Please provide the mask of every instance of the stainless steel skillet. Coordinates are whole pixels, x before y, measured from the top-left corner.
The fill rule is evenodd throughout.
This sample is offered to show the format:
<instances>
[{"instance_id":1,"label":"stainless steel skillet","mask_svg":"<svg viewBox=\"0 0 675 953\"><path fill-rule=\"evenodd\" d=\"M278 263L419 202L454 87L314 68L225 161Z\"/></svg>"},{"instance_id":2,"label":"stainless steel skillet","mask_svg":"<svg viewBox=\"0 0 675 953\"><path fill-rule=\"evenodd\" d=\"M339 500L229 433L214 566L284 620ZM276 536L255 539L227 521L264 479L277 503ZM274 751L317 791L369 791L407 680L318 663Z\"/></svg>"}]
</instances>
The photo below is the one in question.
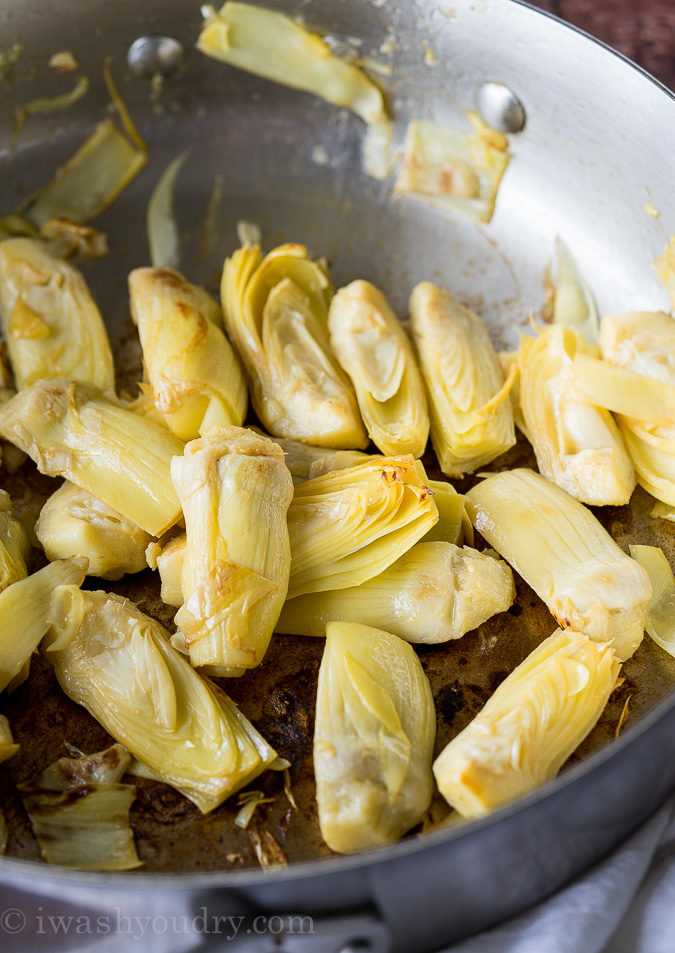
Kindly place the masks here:
<instances>
[{"instance_id":1,"label":"stainless steel skillet","mask_svg":"<svg viewBox=\"0 0 675 953\"><path fill-rule=\"evenodd\" d=\"M408 0L312 0L299 8L307 23L340 38L359 37L363 49L394 68L384 81L401 131L410 117L428 117L459 124L485 81L503 83L520 97L526 113L525 129L512 138L513 161L503 182L493 223L486 228L447 218L405 199L388 200L388 188L360 172L361 122L318 101L209 62L192 49L200 21L198 5L165 0L55 3L38 0L5 0L0 9L0 47L20 38L27 46L11 84L2 85L2 132L6 143L14 105L55 90L58 78L44 68L51 53L71 48L92 82L91 93L68 114L28 123L14 152L0 158L6 210L44 181L104 113L106 97L99 70L104 56L112 54L125 97L150 143L150 165L100 221L115 253L86 272L110 327L127 383L136 379L135 352L127 318L126 273L147 260L143 215L149 190L168 160L188 145L193 150L180 181L178 216L187 235L183 267L192 278L213 285L213 272L236 243L235 224L241 217L260 223L267 244L291 237L330 257L336 284L359 275L385 286L395 307L403 315L411 286L424 277L446 285L484 316L499 343L510 344L515 330L543 303L542 272L558 232L582 264L602 312L668 306L652 267L675 223L675 103L669 93L619 56L551 18L510 0L450 0L448 5ZM143 784L135 819L147 870L130 876L78 874L35 865L36 851L13 794L13 783L62 753L63 737L84 747L105 740L92 721L62 698L38 663L28 684L5 705L24 747L24 758L1 776L0 797L17 832L0 869L4 906L44 905L149 916L237 913L241 910L313 914L316 933L289 936L285 948L335 951L358 939L374 950L431 950L531 905L607 851L653 810L675 783L675 672L664 655L647 643L625 670L629 680L587 745L588 758L565 771L558 781L482 822L408 839L392 848L356 858L322 856L312 812L308 757L314 677L321 646L277 639L260 673L237 684L232 693L260 728L291 727L274 739L292 759L303 816L289 825L288 870L268 873L229 864L231 811L203 821L180 800ZM544 607L520 587L517 614L494 621L455 645L423 654L439 708L439 745L463 726L504 671L511 669L551 627ZM149 82L130 76L124 65L128 48L137 37L160 32L183 42L186 60L153 103ZM630 508L606 510L601 516L619 541L657 542L674 556L670 526L649 519L647 498L638 492ZM212 179L224 175L223 242L209 259L199 257L198 236ZM634 713L619 741L607 746L628 692ZM130 593L157 608L146 578ZM238 936L251 949L270 949L271 937ZM16 498L35 484L21 472L10 489ZM152 949L180 949L170 931ZM398 46L389 57L378 50L390 35ZM644 213L646 200L661 212L657 220ZM432 49L436 63L427 65L422 40ZM267 3L297 13L297 2ZM513 461L528 459L521 444ZM44 948L59 949L52 935Z\"/></svg>"}]
</instances>

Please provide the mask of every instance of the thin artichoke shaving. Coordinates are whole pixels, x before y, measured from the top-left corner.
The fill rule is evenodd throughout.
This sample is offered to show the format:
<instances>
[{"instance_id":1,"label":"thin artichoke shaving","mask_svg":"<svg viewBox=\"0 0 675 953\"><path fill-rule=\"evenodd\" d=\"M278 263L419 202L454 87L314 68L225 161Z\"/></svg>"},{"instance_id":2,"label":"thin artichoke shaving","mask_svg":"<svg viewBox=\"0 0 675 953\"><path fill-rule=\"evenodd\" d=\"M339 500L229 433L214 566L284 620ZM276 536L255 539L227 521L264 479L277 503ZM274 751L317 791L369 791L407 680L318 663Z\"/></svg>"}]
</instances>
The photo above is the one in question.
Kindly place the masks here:
<instances>
[{"instance_id":1,"label":"thin artichoke shaving","mask_svg":"<svg viewBox=\"0 0 675 953\"><path fill-rule=\"evenodd\" d=\"M112 391L114 387L114 368L112 354L103 319L80 272L68 263L50 254L47 246L42 242L28 238L13 238L0 243L0 321L7 345L17 387L23 389L40 380L61 377L92 384L104 391Z\"/></svg>"},{"instance_id":2,"label":"thin artichoke shaving","mask_svg":"<svg viewBox=\"0 0 675 953\"><path fill-rule=\"evenodd\" d=\"M420 822L432 799L433 783L430 769L435 731L435 714L430 687L420 662L410 645L391 634L370 626L333 622L326 627L326 643L319 673L314 741L314 756L319 822L323 839L332 850L346 854L392 842Z\"/></svg>"},{"instance_id":3,"label":"thin artichoke shaving","mask_svg":"<svg viewBox=\"0 0 675 953\"><path fill-rule=\"evenodd\" d=\"M670 297L673 309L675 309L675 237L673 235L661 256L656 260L655 265L656 270L659 277L664 284Z\"/></svg>"},{"instance_id":4,"label":"thin artichoke shaving","mask_svg":"<svg viewBox=\"0 0 675 953\"><path fill-rule=\"evenodd\" d=\"M568 248L561 238L557 236L555 244L557 265L557 276L553 301L553 319L556 324L574 328L591 344L596 344L598 339L599 317L593 296L580 274L577 264Z\"/></svg>"},{"instance_id":5,"label":"thin artichoke shaving","mask_svg":"<svg viewBox=\"0 0 675 953\"><path fill-rule=\"evenodd\" d=\"M23 673L24 668L50 627L52 602L56 588L66 585L78 586L82 584L86 571L86 559L71 559L51 563L36 573L12 584L0 594L0 617L2 621L0 632L0 692Z\"/></svg>"},{"instance_id":6,"label":"thin artichoke shaving","mask_svg":"<svg viewBox=\"0 0 675 953\"><path fill-rule=\"evenodd\" d=\"M90 86L90 80L84 76L80 76L70 92L51 97L41 97L27 103L16 111L13 126L11 140L13 146L16 142L19 133L29 116L43 114L50 114L68 109L86 95Z\"/></svg>"},{"instance_id":7,"label":"thin artichoke shaving","mask_svg":"<svg viewBox=\"0 0 675 953\"><path fill-rule=\"evenodd\" d=\"M78 223L84 223L100 214L110 205L146 164L147 158L146 150L128 139L119 129L111 118L102 122L56 174L53 180L32 197L24 211L26 216L33 224L40 226L52 219L59 218Z\"/></svg>"},{"instance_id":8,"label":"thin artichoke shaving","mask_svg":"<svg viewBox=\"0 0 675 953\"><path fill-rule=\"evenodd\" d=\"M186 599L175 619L194 666L207 666L216 674L239 675L262 662L287 593L291 560L287 514L293 495L292 478L284 463L283 451L270 439L237 427L224 427L186 445L184 456L172 460L171 475L183 509L187 541L180 585Z\"/></svg>"},{"instance_id":9,"label":"thin artichoke shaving","mask_svg":"<svg viewBox=\"0 0 675 953\"><path fill-rule=\"evenodd\" d=\"M675 578L668 559L660 548L642 545L630 545L631 555L648 573L652 586L653 592L648 609L646 630L652 639L664 650L675 657Z\"/></svg>"},{"instance_id":10,"label":"thin artichoke shaving","mask_svg":"<svg viewBox=\"0 0 675 953\"><path fill-rule=\"evenodd\" d=\"M412 457L388 458L375 459L348 469L327 474L296 486L288 517L292 559L288 598L314 592L358 586L387 568L423 537L438 520L438 510L428 489L420 477Z\"/></svg>"},{"instance_id":11,"label":"thin artichoke shaving","mask_svg":"<svg viewBox=\"0 0 675 953\"><path fill-rule=\"evenodd\" d=\"M189 153L183 152L170 163L160 177L150 197L147 212L147 232L151 264L156 267L178 268L180 264L180 236L174 214L174 200L175 182Z\"/></svg>"},{"instance_id":12,"label":"thin artichoke shaving","mask_svg":"<svg viewBox=\"0 0 675 953\"><path fill-rule=\"evenodd\" d=\"M90 756L60 759L34 778L18 786L23 803L31 821L43 857L48 863L91 870L128 870L140 866L129 818L129 811L136 794L134 786L118 783L130 761L129 753L119 744Z\"/></svg>"},{"instance_id":13,"label":"thin artichoke shaving","mask_svg":"<svg viewBox=\"0 0 675 953\"><path fill-rule=\"evenodd\" d=\"M224 693L213 684L196 673L186 658L171 647L167 631L128 600L101 592L85 592L69 587L60 589L58 602L53 611L54 625L49 636L47 654L63 690L74 701L86 708L103 727L156 775L194 802L204 814L213 809L229 796L261 773L277 755Z\"/></svg>"},{"instance_id":14,"label":"thin artichoke shaving","mask_svg":"<svg viewBox=\"0 0 675 953\"><path fill-rule=\"evenodd\" d=\"M553 325L540 330L535 338L521 337L518 355L519 385L519 404L528 437L536 454L539 471L579 501L596 505L622 505L628 503L635 485L635 475L631 461L618 428L608 411L589 402L580 394L575 382L574 366L575 354L585 354L587 347L581 334L573 328Z\"/></svg>"},{"instance_id":15,"label":"thin artichoke shaving","mask_svg":"<svg viewBox=\"0 0 675 953\"><path fill-rule=\"evenodd\" d=\"M395 184L394 192L422 199L442 211L458 211L474 219L486 222L491 220L500 183L509 161L508 140L504 135L491 128L473 111L467 114L472 130L470 134L425 120L413 120L409 123L404 146L404 162Z\"/></svg>"},{"instance_id":16,"label":"thin artichoke shaving","mask_svg":"<svg viewBox=\"0 0 675 953\"><path fill-rule=\"evenodd\" d=\"M332 291L325 264L308 259L306 247L289 243L275 249L263 258L258 246L244 246L225 262L221 292L226 328L244 363L251 383L251 397L255 410L266 429L275 436L284 436L312 444L340 449L363 448L367 442L353 389L331 353L327 324L328 309Z\"/></svg>"},{"instance_id":17,"label":"thin artichoke shaving","mask_svg":"<svg viewBox=\"0 0 675 953\"><path fill-rule=\"evenodd\" d=\"M511 569L504 562L487 553L480 553L468 547L460 548L447 542L420 542L385 570L361 585L339 590L299 596L286 602L276 627L277 632L301 635L324 636L327 623L335 621L385 626L388 632L413 643L438 643L459 638L511 606L516 595Z\"/></svg>"},{"instance_id":18,"label":"thin artichoke shaving","mask_svg":"<svg viewBox=\"0 0 675 953\"><path fill-rule=\"evenodd\" d=\"M12 584L26 577L28 573L27 564L31 549L29 540L25 531L15 514L11 499L4 490L0 490L0 592L4 591Z\"/></svg>"},{"instance_id":19,"label":"thin artichoke shaving","mask_svg":"<svg viewBox=\"0 0 675 953\"><path fill-rule=\"evenodd\" d=\"M198 49L206 55L277 83L314 94L335 105L346 107L356 113L368 123L380 123L388 118L383 95L377 86L357 67L335 56L323 38L308 31L293 20L279 12L238 2L228 2L217 12L211 5L203 8L205 23L197 43Z\"/></svg>"},{"instance_id":20,"label":"thin artichoke shaving","mask_svg":"<svg viewBox=\"0 0 675 953\"><path fill-rule=\"evenodd\" d=\"M528 469L518 469L492 475L472 488L466 495L467 508L475 527L492 547L506 559L546 604L560 626L584 633L594 641L610 643L622 662L634 653L642 640L651 588L647 573L623 552L588 509L542 476Z\"/></svg>"},{"instance_id":21,"label":"thin artichoke shaving","mask_svg":"<svg viewBox=\"0 0 675 953\"><path fill-rule=\"evenodd\" d=\"M219 306L206 291L188 282L176 271L166 268L142 268L130 272L129 283L132 316L138 328L142 347L145 371L152 390L155 406L171 430L182 440L190 440L204 434L211 428L243 423L247 407L247 390L240 364L222 329L222 313Z\"/></svg>"},{"instance_id":22,"label":"thin artichoke shaving","mask_svg":"<svg viewBox=\"0 0 675 953\"><path fill-rule=\"evenodd\" d=\"M615 413L657 426L675 426L675 385L658 379L646 376L629 368L623 368L584 354L576 354L573 364L574 383L579 395L586 400Z\"/></svg>"},{"instance_id":23,"label":"thin artichoke shaving","mask_svg":"<svg viewBox=\"0 0 675 953\"><path fill-rule=\"evenodd\" d=\"M515 442L513 414L509 399L510 379L505 382L500 362L495 353L486 328L478 316L460 304L450 295L428 282L422 282L413 289L410 301L411 328L428 394L431 423L432 442L442 470L448 475L458 476L475 471L509 449Z\"/></svg>"},{"instance_id":24,"label":"thin artichoke shaving","mask_svg":"<svg viewBox=\"0 0 675 953\"><path fill-rule=\"evenodd\" d=\"M466 817L478 817L552 779L597 722L617 681L620 665L610 645L595 642L580 633L558 630L543 642L506 678L473 721L449 743L434 763L433 769L440 790L450 805Z\"/></svg>"},{"instance_id":25,"label":"thin artichoke shaving","mask_svg":"<svg viewBox=\"0 0 675 953\"><path fill-rule=\"evenodd\" d=\"M94 386L63 380L44 380L22 391L0 409L0 436L12 442L31 457L41 472L53 476L61 476L78 486L151 535L159 536L180 519L180 505L170 480L170 463L173 456L182 454L183 444L167 430L101 394Z\"/></svg>"},{"instance_id":26,"label":"thin artichoke shaving","mask_svg":"<svg viewBox=\"0 0 675 953\"><path fill-rule=\"evenodd\" d=\"M339 290L331 301L328 319L331 346L339 362L354 386L361 414L370 438L384 455L411 454L418 459L424 453L429 433L429 420L425 390L410 341L382 292L369 282L358 280Z\"/></svg>"},{"instance_id":27,"label":"thin artichoke shaving","mask_svg":"<svg viewBox=\"0 0 675 953\"><path fill-rule=\"evenodd\" d=\"M66 481L44 504L35 527L35 533L49 560L64 559L73 556L82 556L88 559L88 574L111 580L117 580L127 573L138 573L147 567L145 551L151 541L150 535L86 491Z\"/></svg>"}]
</instances>

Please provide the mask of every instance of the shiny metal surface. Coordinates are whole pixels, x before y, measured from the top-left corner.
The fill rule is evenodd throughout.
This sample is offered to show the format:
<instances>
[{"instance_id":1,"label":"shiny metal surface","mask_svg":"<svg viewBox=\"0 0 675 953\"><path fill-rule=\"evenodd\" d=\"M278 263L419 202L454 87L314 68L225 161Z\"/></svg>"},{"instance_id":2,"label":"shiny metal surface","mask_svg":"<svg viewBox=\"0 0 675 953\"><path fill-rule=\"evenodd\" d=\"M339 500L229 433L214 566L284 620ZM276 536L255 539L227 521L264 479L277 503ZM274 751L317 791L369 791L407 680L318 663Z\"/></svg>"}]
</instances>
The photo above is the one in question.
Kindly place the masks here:
<instances>
[{"instance_id":1,"label":"shiny metal surface","mask_svg":"<svg viewBox=\"0 0 675 953\"><path fill-rule=\"evenodd\" d=\"M380 6L365 0L268 1L266 5L301 13L307 23L339 37L363 39L359 51L394 67L385 79L401 142L407 119L420 116L460 124L483 83L502 83L520 97L527 116L526 128L512 140L513 157L489 228L443 217L410 199L388 199L389 186L364 177L359 159L364 128L359 119L308 97L209 62L193 49L200 22L199 4L161 0L108 4L95 0L5 0L0 10L0 48L20 37L27 47L3 96L9 106L55 91L58 78L44 67L51 53L72 48L93 88L76 109L58 117L30 118L14 153L0 155L5 209L45 181L99 117L107 99L99 71L104 55L112 55L122 91L151 146L149 166L97 224L108 233L115 260L92 263L87 274L117 344L128 355L129 383L136 378L136 353L129 343L125 275L148 260L143 218L150 188L169 160L191 142L193 152L180 180L178 210L181 227L190 237L183 252L186 273L212 286L215 269L236 245L236 223L241 217L260 223L267 245L290 237L331 258L336 284L360 275L386 287L395 308L404 314L411 285L424 278L444 284L485 318L497 343L508 344L543 303L542 273L557 232L574 251L603 311L668 307L667 297L652 268L675 222L675 100L649 78L595 42L512 0L451 0L451 11L432 0L389 0ZM332 858L293 866L284 872L232 871L195 874L82 875L7 858L0 863L0 883L11 889L96 911L118 909L141 915L201 909L311 912L320 915L367 909L386 923L392 951L428 950L501 919L540 899L610 848L653 810L675 782L675 701L669 697L627 729L619 741L566 772L557 782L481 822L436 833L358 858ZM158 90L125 70L127 50L139 36L174 36L185 48L185 64ZM222 233L211 256L201 257L198 238L211 183L215 174L223 175ZM153 949L180 949L168 939L155 938ZM6 109L0 121L6 143L12 112ZM643 212L647 200L662 213L656 220ZM436 63L426 64L423 40L432 48Z\"/></svg>"}]
</instances>

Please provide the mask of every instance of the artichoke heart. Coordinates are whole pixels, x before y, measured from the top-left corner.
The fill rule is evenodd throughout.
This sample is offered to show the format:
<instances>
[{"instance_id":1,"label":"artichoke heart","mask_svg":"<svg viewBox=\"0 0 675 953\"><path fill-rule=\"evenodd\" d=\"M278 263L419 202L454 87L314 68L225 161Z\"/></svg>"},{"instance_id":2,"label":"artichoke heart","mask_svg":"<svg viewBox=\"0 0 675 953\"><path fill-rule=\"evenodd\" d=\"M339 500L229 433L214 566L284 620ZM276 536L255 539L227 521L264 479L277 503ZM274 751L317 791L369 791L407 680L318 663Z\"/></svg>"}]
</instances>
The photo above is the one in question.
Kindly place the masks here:
<instances>
[{"instance_id":1,"label":"artichoke heart","mask_svg":"<svg viewBox=\"0 0 675 953\"><path fill-rule=\"evenodd\" d=\"M667 558L660 548L642 545L630 545L631 556L648 572L652 586L653 592L648 609L646 630L650 636L661 648L672 656L675 656L675 577Z\"/></svg>"},{"instance_id":2,"label":"artichoke heart","mask_svg":"<svg viewBox=\"0 0 675 953\"><path fill-rule=\"evenodd\" d=\"M382 92L360 69L334 55L326 42L318 35L308 31L292 19L280 12L230 0L217 12L209 6L203 8L205 23L197 43L198 48L202 53L248 72L292 88L312 93L335 105L346 107L355 112L368 123L380 123L388 118Z\"/></svg>"},{"instance_id":3,"label":"artichoke heart","mask_svg":"<svg viewBox=\"0 0 675 953\"><path fill-rule=\"evenodd\" d=\"M594 505L622 505L628 503L635 485L635 475L631 461L618 428L608 411L585 400L575 386L573 363L576 352L584 353L588 348L581 334L570 327L553 325L539 331L536 338L522 337L518 354L519 384L519 404L528 437L534 448L540 472L576 499Z\"/></svg>"},{"instance_id":4,"label":"artichoke heart","mask_svg":"<svg viewBox=\"0 0 675 953\"><path fill-rule=\"evenodd\" d=\"M292 478L284 463L283 452L271 439L237 427L224 427L186 445L184 456L174 458L170 471L183 508L187 541L180 585L186 600L175 618L194 666L209 666L214 674L239 675L261 663L286 596L291 562L287 514L293 495Z\"/></svg>"},{"instance_id":5,"label":"artichoke heart","mask_svg":"<svg viewBox=\"0 0 675 953\"><path fill-rule=\"evenodd\" d=\"M288 598L314 592L358 586L387 568L423 537L438 520L438 510L429 489L421 479L414 460L409 457L376 458L351 468L326 474L296 486L288 517L292 559Z\"/></svg>"},{"instance_id":6,"label":"artichoke heart","mask_svg":"<svg viewBox=\"0 0 675 953\"><path fill-rule=\"evenodd\" d=\"M642 641L651 589L648 575L639 565L622 551L589 510L557 486L531 470L517 469L491 475L466 493L466 505L475 527L492 547L506 559L546 604L560 626L584 633L593 640L610 643L621 662L630 657Z\"/></svg>"},{"instance_id":7,"label":"artichoke heart","mask_svg":"<svg viewBox=\"0 0 675 953\"><path fill-rule=\"evenodd\" d=\"M164 417L167 426L181 439L187 441L204 434L211 427L242 424L246 413L247 401L246 386L238 360L222 329L222 317L219 305L202 289L189 283L177 272L168 268L139 268L130 273L129 282L132 316L138 327L147 377L152 389L155 405Z\"/></svg>"},{"instance_id":8,"label":"artichoke heart","mask_svg":"<svg viewBox=\"0 0 675 953\"><path fill-rule=\"evenodd\" d=\"M381 291L368 282L358 279L338 291L330 303L328 324L333 352L354 385L361 414L370 438L384 455L412 454L417 459L424 453L429 433L429 419L424 386L409 339Z\"/></svg>"},{"instance_id":9,"label":"artichoke heart","mask_svg":"<svg viewBox=\"0 0 675 953\"><path fill-rule=\"evenodd\" d=\"M512 605L515 595L513 576L507 564L487 553L480 553L468 547L461 548L447 542L420 542L380 574L360 585L340 590L314 593L297 597L286 602L276 627L278 632L302 635L324 636L327 623L335 621L386 626L387 631L411 643L438 643L459 638Z\"/></svg>"},{"instance_id":10,"label":"artichoke heart","mask_svg":"<svg viewBox=\"0 0 675 953\"><path fill-rule=\"evenodd\" d=\"M152 540L149 534L80 487L66 481L51 495L42 507L35 529L35 533L49 560L63 559L73 556L83 556L89 560L88 574L116 581L125 574L139 572L148 567L144 552Z\"/></svg>"},{"instance_id":11,"label":"artichoke heart","mask_svg":"<svg viewBox=\"0 0 675 953\"><path fill-rule=\"evenodd\" d=\"M4 690L11 682L24 674L24 668L50 627L53 600L56 589L61 586L78 586L82 584L86 571L86 559L70 559L51 563L39 571L12 584L0 594L0 616L2 623L0 630L0 691Z\"/></svg>"},{"instance_id":12,"label":"artichoke heart","mask_svg":"<svg viewBox=\"0 0 675 953\"><path fill-rule=\"evenodd\" d=\"M42 242L28 238L11 238L0 244L0 319L17 387L22 389L44 378L67 378L92 384L105 391L114 389L114 369L112 355L103 319L81 274L72 265L51 255Z\"/></svg>"},{"instance_id":13,"label":"artichoke heart","mask_svg":"<svg viewBox=\"0 0 675 953\"><path fill-rule=\"evenodd\" d=\"M27 563L30 553L30 543L24 529L15 514L10 497L4 490L0 490L0 593L13 583L25 578L28 574Z\"/></svg>"},{"instance_id":14,"label":"artichoke heart","mask_svg":"<svg viewBox=\"0 0 675 953\"><path fill-rule=\"evenodd\" d=\"M420 662L410 645L390 633L363 625L334 622L327 626L325 647L319 673L314 741L314 762L319 820L323 840L334 852L351 853L395 841L420 821L432 797L431 762L435 732L435 714L430 687Z\"/></svg>"},{"instance_id":15,"label":"artichoke heart","mask_svg":"<svg viewBox=\"0 0 675 953\"><path fill-rule=\"evenodd\" d=\"M430 407L432 443L443 472L453 477L473 472L509 449L515 442L513 413L509 397L510 380L505 383L500 362L495 353L486 328L478 316L457 302L452 296L428 282L422 282L413 289L410 301L411 328L427 389Z\"/></svg>"},{"instance_id":16,"label":"artichoke heart","mask_svg":"<svg viewBox=\"0 0 675 953\"><path fill-rule=\"evenodd\" d=\"M466 817L478 817L552 779L597 722L617 681L620 665L610 645L595 642L580 633L558 630L540 644L502 683L473 721L450 742L434 762L433 769L440 791L451 806Z\"/></svg>"},{"instance_id":17,"label":"artichoke heart","mask_svg":"<svg viewBox=\"0 0 675 953\"><path fill-rule=\"evenodd\" d=\"M170 463L172 456L182 454L184 444L164 428L103 395L96 387L65 380L43 380L20 392L0 409L0 436L14 444L29 455L42 473L66 478L151 535L160 536L180 518L180 505L170 480Z\"/></svg>"},{"instance_id":18,"label":"artichoke heart","mask_svg":"<svg viewBox=\"0 0 675 953\"><path fill-rule=\"evenodd\" d=\"M104 751L75 758L61 758L34 778L18 786L25 809L29 816L44 858L48 863L91 870L126 870L141 866L136 850L133 831L129 821L129 810L136 794L134 786L119 783L130 762L130 755L121 745L116 744Z\"/></svg>"},{"instance_id":19,"label":"artichoke heart","mask_svg":"<svg viewBox=\"0 0 675 953\"><path fill-rule=\"evenodd\" d=\"M82 592L69 586L58 590L46 655L65 693L89 712L119 742L164 782L173 786L206 813L218 806L224 799L262 772L277 755L225 694L191 667L187 659L170 645L168 631L126 599L102 592Z\"/></svg>"},{"instance_id":20,"label":"artichoke heart","mask_svg":"<svg viewBox=\"0 0 675 953\"><path fill-rule=\"evenodd\" d=\"M161 583L161 599L165 604L179 608L183 603L182 575L187 543L186 533L181 533L168 541L163 547L151 543L146 553L146 558L150 567L159 571Z\"/></svg>"},{"instance_id":21,"label":"artichoke heart","mask_svg":"<svg viewBox=\"0 0 675 953\"><path fill-rule=\"evenodd\" d=\"M675 320L662 313L633 312L604 318L601 325L600 344L604 361L595 361L591 358L575 359L575 374L578 387L598 404L619 414L619 426L636 470L638 484L668 506L675 506L675 332Z\"/></svg>"},{"instance_id":22,"label":"artichoke heart","mask_svg":"<svg viewBox=\"0 0 675 953\"><path fill-rule=\"evenodd\" d=\"M488 222L492 216L500 183L510 158L507 137L490 127L474 112L468 112L468 118L473 130L470 134L425 120L412 120L408 126L404 148L404 161L393 191L422 199L439 210L457 211L477 220Z\"/></svg>"},{"instance_id":23,"label":"artichoke heart","mask_svg":"<svg viewBox=\"0 0 675 953\"><path fill-rule=\"evenodd\" d=\"M266 429L275 436L288 437L311 444L339 449L363 448L367 440L352 387L331 353L327 324L328 308L332 291L325 266L308 258L306 247L288 243L275 249L263 258L258 245L242 247L225 262L221 291L226 328L244 363L251 383L251 398L257 414Z\"/></svg>"}]
</instances>

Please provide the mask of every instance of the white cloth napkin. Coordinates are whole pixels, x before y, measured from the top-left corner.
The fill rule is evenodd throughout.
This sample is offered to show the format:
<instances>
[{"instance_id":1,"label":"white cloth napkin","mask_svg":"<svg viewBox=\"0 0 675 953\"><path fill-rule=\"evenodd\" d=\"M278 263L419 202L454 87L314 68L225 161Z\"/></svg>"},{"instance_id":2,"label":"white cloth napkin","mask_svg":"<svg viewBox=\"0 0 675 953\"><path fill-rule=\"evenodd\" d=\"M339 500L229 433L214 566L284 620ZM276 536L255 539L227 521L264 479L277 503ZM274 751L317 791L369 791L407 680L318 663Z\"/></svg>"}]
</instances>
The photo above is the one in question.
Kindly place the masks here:
<instances>
[{"instance_id":1,"label":"white cloth napkin","mask_svg":"<svg viewBox=\"0 0 675 953\"><path fill-rule=\"evenodd\" d=\"M609 856L584 875L543 903L514 919L452 946L444 953L675 953L675 798L673 798Z\"/></svg>"}]
</instances>

